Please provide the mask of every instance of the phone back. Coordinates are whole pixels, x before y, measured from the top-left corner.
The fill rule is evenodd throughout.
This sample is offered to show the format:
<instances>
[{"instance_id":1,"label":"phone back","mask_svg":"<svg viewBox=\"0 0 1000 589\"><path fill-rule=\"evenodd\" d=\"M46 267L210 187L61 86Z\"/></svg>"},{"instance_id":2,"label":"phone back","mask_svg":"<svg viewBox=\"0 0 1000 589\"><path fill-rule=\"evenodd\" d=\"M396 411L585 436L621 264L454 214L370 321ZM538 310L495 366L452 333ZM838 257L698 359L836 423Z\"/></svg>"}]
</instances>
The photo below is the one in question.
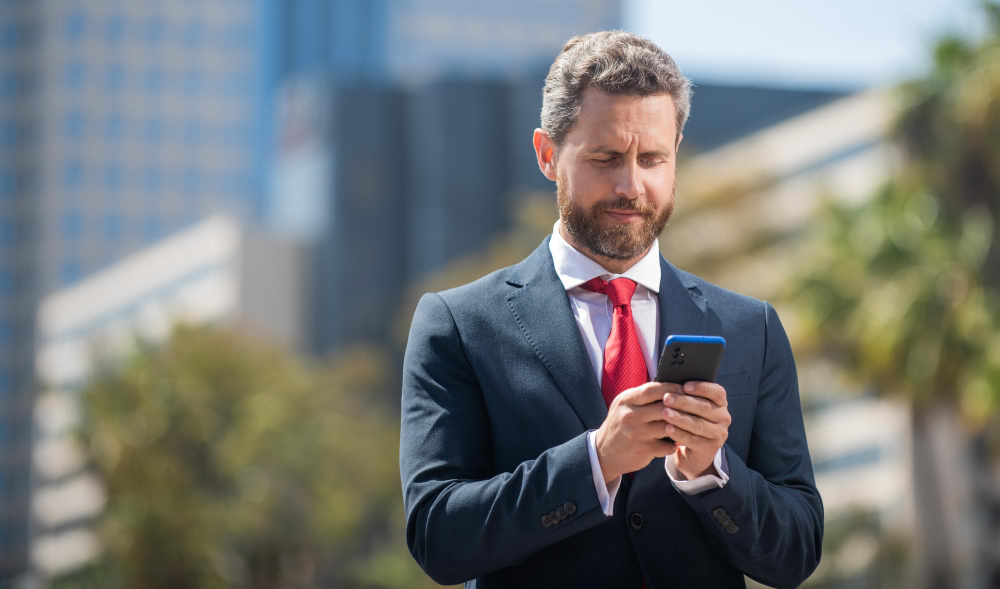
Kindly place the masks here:
<instances>
[{"instance_id":1,"label":"phone back","mask_svg":"<svg viewBox=\"0 0 1000 589\"><path fill-rule=\"evenodd\" d=\"M660 382L668 382L680 384L690 381L714 382L722 357L725 347L723 338L702 337L698 338L671 336L665 345L657 370L656 380Z\"/></svg>"}]
</instances>

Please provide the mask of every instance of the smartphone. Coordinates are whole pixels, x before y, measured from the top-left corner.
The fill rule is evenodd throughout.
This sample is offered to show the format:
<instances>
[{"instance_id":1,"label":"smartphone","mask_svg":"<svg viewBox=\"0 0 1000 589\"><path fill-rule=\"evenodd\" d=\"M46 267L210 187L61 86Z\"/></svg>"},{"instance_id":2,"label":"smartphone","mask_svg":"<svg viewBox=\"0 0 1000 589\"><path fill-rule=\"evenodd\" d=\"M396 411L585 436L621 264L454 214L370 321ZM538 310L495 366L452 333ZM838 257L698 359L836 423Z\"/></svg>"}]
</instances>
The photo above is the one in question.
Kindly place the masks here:
<instances>
[{"instance_id":1,"label":"smartphone","mask_svg":"<svg viewBox=\"0 0 1000 589\"><path fill-rule=\"evenodd\" d=\"M697 381L714 382L725 347L725 338L717 336L678 335L670 335L666 339L658 366L655 381L683 384L689 381ZM673 442L672 438L666 437L660 440Z\"/></svg>"}]
</instances>

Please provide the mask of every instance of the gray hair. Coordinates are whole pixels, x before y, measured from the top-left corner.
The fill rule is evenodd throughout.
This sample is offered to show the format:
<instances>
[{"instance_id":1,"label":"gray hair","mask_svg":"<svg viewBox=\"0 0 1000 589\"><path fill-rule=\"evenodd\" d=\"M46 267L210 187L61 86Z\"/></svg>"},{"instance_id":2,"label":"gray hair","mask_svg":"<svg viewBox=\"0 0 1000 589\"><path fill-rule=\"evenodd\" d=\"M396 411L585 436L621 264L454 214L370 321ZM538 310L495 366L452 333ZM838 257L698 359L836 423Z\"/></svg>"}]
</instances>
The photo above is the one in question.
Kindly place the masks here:
<instances>
[{"instance_id":1,"label":"gray hair","mask_svg":"<svg viewBox=\"0 0 1000 589\"><path fill-rule=\"evenodd\" d=\"M567 134L578 121L584 90L590 85L610 95L636 95L641 96L668 94L672 96L676 110L677 134L681 133L689 115L691 96L691 81L683 75L673 59L653 42L634 34L619 30L595 32L570 38L549 69L544 85L541 115L541 126L557 146L561 146Z\"/></svg>"}]
</instances>

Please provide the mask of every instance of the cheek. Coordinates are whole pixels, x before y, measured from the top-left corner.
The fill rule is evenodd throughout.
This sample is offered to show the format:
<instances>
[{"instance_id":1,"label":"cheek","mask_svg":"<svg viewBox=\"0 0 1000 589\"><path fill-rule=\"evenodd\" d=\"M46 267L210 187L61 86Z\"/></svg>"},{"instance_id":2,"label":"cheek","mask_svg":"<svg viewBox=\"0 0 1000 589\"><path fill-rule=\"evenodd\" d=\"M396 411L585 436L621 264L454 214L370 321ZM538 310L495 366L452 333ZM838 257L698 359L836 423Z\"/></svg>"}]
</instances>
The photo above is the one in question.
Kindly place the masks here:
<instances>
[{"instance_id":1,"label":"cheek","mask_svg":"<svg viewBox=\"0 0 1000 589\"><path fill-rule=\"evenodd\" d=\"M607 169L592 167L584 167L578 171L574 184L579 193L593 195L595 199L606 198L609 192L613 192L615 181L614 174Z\"/></svg>"},{"instance_id":2,"label":"cheek","mask_svg":"<svg viewBox=\"0 0 1000 589\"><path fill-rule=\"evenodd\" d=\"M593 201L606 198L610 184L606 174L602 174L600 170L589 169L586 165L570 171L563 180L569 193L579 204L588 205Z\"/></svg>"}]
</instances>

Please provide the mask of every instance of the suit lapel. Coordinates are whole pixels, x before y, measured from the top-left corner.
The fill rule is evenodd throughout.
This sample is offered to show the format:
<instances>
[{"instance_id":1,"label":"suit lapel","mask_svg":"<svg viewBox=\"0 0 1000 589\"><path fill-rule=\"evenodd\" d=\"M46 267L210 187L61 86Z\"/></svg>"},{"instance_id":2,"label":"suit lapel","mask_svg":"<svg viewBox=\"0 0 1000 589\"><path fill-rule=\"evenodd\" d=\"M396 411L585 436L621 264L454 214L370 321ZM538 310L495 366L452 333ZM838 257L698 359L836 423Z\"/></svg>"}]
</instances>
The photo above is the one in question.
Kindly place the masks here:
<instances>
[{"instance_id":1,"label":"suit lapel","mask_svg":"<svg viewBox=\"0 0 1000 589\"><path fill-rule=\"evenodd\" d=\"M690 275L681 272L660 255L661 278L658 296L660 329L657 346L657 360L662 353L663 344L669 335L708 335L706 331L707 327L706 304Z\"/></svg>"},{"instance_id":2,"label":"suit lapel","mask_svg":"<svg viewBox=\"0 0 1000 589\"><path fill-rule=\"evenodd\" d=\"M547 236L531 255L513 268L506 280L514 289L506 298L514 317L532 349L555 381L560 391L577 415L585 429L598 429L608 414L604 401L565 289L556 273L548 245L551 236Z\"/></svg>"},{"instance_id":3,"label":"suit lapel","mask_svg":"<svg viewBox=\"0 0 1000 589\"><path fill-rule=\"evenodd\" d=\"M531 255L513 268L505 280L513 289L506 299L514 317L534 352L550 374L586 429L598 429L607 415L607 410L565 289L555 270L548 244L551 236L547 236ZM660 357L666 336L673 334L708 334L705 302L690 275L682 273L660 255L661 276L658 296L659 312L659 338L656 358Z\"/></svg>"}]
</instances>

